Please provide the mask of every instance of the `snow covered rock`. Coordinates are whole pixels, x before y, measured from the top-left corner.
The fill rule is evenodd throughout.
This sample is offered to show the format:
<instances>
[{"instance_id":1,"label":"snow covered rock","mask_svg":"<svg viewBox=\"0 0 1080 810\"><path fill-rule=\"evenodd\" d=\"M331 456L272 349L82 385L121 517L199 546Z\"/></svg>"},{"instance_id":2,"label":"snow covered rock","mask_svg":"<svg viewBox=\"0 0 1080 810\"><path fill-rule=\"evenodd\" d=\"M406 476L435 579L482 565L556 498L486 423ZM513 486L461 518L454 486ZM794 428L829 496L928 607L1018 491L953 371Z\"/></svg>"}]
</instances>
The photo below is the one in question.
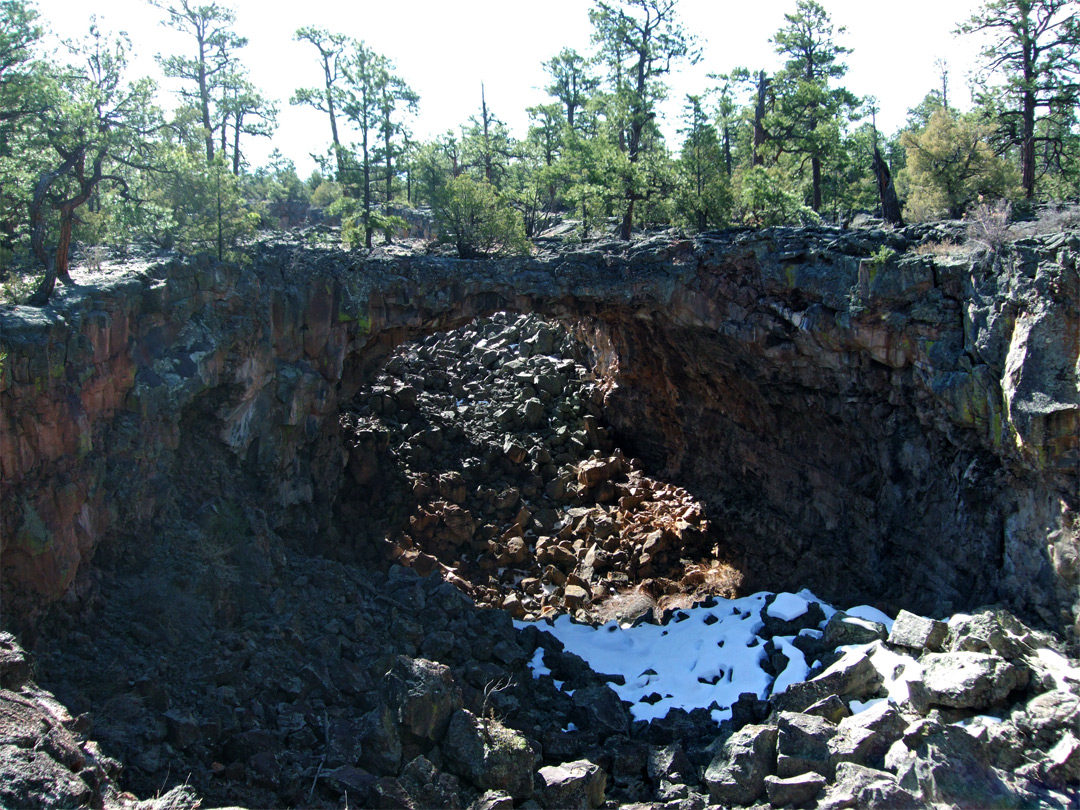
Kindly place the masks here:
<instances>
[{"instance_id":1,"label":"snow covered rock","mask_svg":"<svg viewBox=\"0 0 1080 810\"><path fill-rule=\"evenodd\" d=\"M850 651L819 675L811 680L793 684L782 693L772 697L770 701L774 708L780 711L802 711L832 695L850 699L863 699L876 693L883 681L883 677L865 652Z\"/></svg>"},{"instance_id":2,"label":"snow covered rock","mask_svg":"<svg viewBox=\"0 0 1080 810\"><path fill-rule=\"evenodd\" d=\"M849 645L867 644L877 640L885 640L888 636L888 631L883 623L849 615L843 611L839 611L830 618L824 629L823 642L830 648Z\"/></svg>"},{"instance_id":3,"label":"snow covered rock","mask_svg":"<svg viewBox=\"0 0 1080 810\"><path fill-rule=\"evenodd\" d=\"M478 798L469 806L468 810L513 810L514 804L512 797L501 791L488 791Z\"/></svg>"}]
</instances>

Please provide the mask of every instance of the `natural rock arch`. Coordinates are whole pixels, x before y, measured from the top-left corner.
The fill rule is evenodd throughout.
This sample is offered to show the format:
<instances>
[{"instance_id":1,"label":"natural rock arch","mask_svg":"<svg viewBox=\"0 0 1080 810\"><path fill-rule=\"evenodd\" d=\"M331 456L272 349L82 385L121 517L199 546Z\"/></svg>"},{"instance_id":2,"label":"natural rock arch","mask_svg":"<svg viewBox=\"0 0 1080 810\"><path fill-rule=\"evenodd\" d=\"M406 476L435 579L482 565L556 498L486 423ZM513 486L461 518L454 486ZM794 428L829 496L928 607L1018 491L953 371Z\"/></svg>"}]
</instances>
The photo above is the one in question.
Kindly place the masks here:
<instances>
[{"instance_id":1,"label":"natural rock arch","mask_svg":"<svg viewBox=\"0 0 1080 810\"><path fill-rule=\"evenodd\" d=\"M631 450L705 499L756 587L819 587L823 596L861 598L935 613L997 599L1059 627L1072 623L1076 454L1075 347L1078 302L1072 244L1040 243L1017 249L991 271L963 260L907 255L878 264L867 258L888 242L902 254L910 237L776 229L677 240L665 235L637 245L593 247L530 259L472 262L413 256L357 260L343 253L278 242L259 247L250 268L178 260L67 292L50 309L3 312L3 506L5 602L27 619L69 590L100 542L134 536L176 492L170 479L190 424L213 434L219 450L260 492L271 522L283 532L319 533L332 523L334 479L341 467L334 439L336 413L393 345L500 309L533 312L571 324L592 349L607 390L607 412ZM1046 334L1066 345L1037 355L1026 348Z\"/></svg>"}]
</instances>

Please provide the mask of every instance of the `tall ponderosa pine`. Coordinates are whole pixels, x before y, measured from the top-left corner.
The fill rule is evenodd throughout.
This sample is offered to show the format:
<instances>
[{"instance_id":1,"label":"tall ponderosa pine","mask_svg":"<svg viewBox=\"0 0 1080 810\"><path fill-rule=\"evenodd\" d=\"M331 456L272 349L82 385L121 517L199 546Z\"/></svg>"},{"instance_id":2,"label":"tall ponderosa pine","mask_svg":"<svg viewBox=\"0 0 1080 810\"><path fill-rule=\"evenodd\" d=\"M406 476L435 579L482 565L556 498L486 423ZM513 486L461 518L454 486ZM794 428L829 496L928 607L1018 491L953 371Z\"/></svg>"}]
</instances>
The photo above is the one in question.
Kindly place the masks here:
<instances>
[{"instance_id":1,"label":"tall ponderosa pine","mask_svg":"<svg viewBox=\"0 0 1080 810\"><path fill-rule=\"evenodd\" d=\"M34 142L49 155L50 166L37 177L30 206L31 248L46 272L29 303L42 306L50 297L57 279L69 281L68 264L75 214L102 185L112 184L123 190L128 189L123 167L148 168L152 144L161 127L159 114L152 102L156 86L146 77L130 84L123 81L130 44L123 36L111 40L92 23L88 36L73 51L80 62L61 72L54 89L53 101L42 111ZM58 215L58 236L54 250L46 245L50 213Z\"/></svg>"},{"instance_id":2,"label":"tall ponderosa pine","mask_svg":"<svg viewBox=\"0 0 1080 810\"><path fill-rule=\"evenodd\" d=\"M405 135L407 131L401 118L402 113L415 113L419 100L418 94L412 90L404 80L390 72L393 66L389 63L379 91L379 111L380 117L379 128L383 139L382 154L385 184L385 202L390 203L393 197L394 161L405 151L404 143L399 151L395 141L397 135Z\"/></svg>"},{"instance_id":3,"label":"tall ponderosa pine","mask_svg":"<svg viewBox=\"0 0 1080 810\"><path fill-rule=\"evenodd\" d=\"M468 126L462 129L461 149L463 161L467 167L473 169L488 183L498 190L502 190L509 165L516 155L509 131L505 123L495 115L487 103L484 85L481 84L481 104L479 114L470 117Z\"/></svg>"},{"instance_id":4,"label":"tall ponderosa pine","mask_svg":"<svg viewBox=\"0 0 1080 810\"><path fill-rule=\"evenodd\" d=\"M697 58L693 39L678 21L675 0L624 0L617 4L595 0L595 6L590 12L594 41L599 47L601 60L608 66L608 82L613 96L612 109L619 128L619 142L628 162L623 181L625 206L620 233L622 239L629 240L632 232L635 202L644 198L639 169L647 127L655 127L656 105L666 96L666 88L661 79L678 62L685 59L695 62Z\"/></svg>"},{"instance_id":5,"label":"tall ponderosa pine","mask_svg":"<svg viewBox=\"0 0 1080 810\"><path fill-rule=\"evenodd\" d=\"M382 84L387 80L386 58L378 54L361 42L357 42L344 66L346 81L346 95L342 109L348 120L355 125L360 134L359 153L361 175L359 197L362 201L362 222L365 234L365 247L370 248L375 227L372 221L372 198L371 179L373 138L377 135L380 122L380 100Z\"/></svg>"},{"instance_id":6,"label":"tall ponderosa pine","mask_svg":"<svg viewBox=\"0 0 1080 810\"><path fill-rule=\"evenodd\" d=\"M839 59L851 51L835 42L833 25L825 9L814 0L798 0L795 13L785 15L786 25L775 33L774 42L777 53L787 57L785 68L772 80L776 106L773 114L767 117L765 126L769 141L780 151L808 157L811 165L812 209L819 212L822 205L822 164L828 153L837 147L844 116L857 106L858 100L844 88L829 88L830 81L844 76L848 67ZM835 33L842 34L846 30L841 27Z\"/></svg>"},{"instance_id":7,"label":"tall ponderosa pine","mask_svg":"<svg viewBox=\"0 0 1080 810\"><path fill-rule=\"evenodd\" d=\"M593 72L587 59L572 49L564 48L554 57L542 65L551 78L551 82L546 89L549 95L557 99L565 110L565 121L571 129L575 128L577 113L585 109L585 105L599 87L599 79Z\"/></svg>"},{"instance_id":8,"label":"tall ponderosa pine","mask_svg":"<svg viewBox=\"0 0 1080 810\"><path fill-rule=\"evenodd\" d=\"M1005 74L1008 94L1013 100L1012 108L999 111L998 129L1001 136L1020 150L1021 181L1026 198L1034 197L1039 168L1037 164L1037 145L1044 145L1044 168L1052 165L1065 146L1067 135L1076 123L1076 110L1080 97L1080 5L1074 0L988 0L978 12L957 30L964 33L982 32L991 36L991 43L983 52L986 72Z\"/></svg>"},{"instance_id":9,"label":"tall ponderosa pine","mask_svg":"<svg viewBox=\"0 0 1080 810\"><path fill-rule=\"evenodd\" d=\"M685 126L681 131L685 136L678 165L681 180L676 198L677 211L698 231L724 224L730 207L730 195L720 141L703 107L701 96L688 95L684 111Z\"/></svg>"},{"instance_id":10,"label":"tall ponderosa pine","mask_svg":"<svg viewBox=\"0 0 1080 810\"><path fill-rule=\"evenodd\" d=\"M344 68L345 61L357 45L356 41L344 35L313 27L304 27L296 31L294 39L311 43L319 51L319 61L325 83L322 88L300 88L295 91L289 102L294 105L307 105L328 114L332 139L332 146L337 172L336 181L344 183L345 160L338 128L337 116L346 100L345 90L346 72Z\"/></svg>"},{"instance_id":11,"label":"tall ponderosa pine","mask_svg":"<svg viewBox=\"0 0 1080 810\"><path fill-rule=\"evenodd\" d=\"M215 84L228 69L231 52L247 43L230 29L235 22L235 12L216 3L200 6L193 5L191 0L182 0L170 6L161 0L149 0L151 5L165 12L168 18L162 23L194 38L195 56L174 55L157 57L166 76L195 84L181 90L181 95L196 107L199 112L205 141L206 159L208 165L213 162L215 151L214 135L217 129L212 112Z\"/></svg>"}]
</instances>

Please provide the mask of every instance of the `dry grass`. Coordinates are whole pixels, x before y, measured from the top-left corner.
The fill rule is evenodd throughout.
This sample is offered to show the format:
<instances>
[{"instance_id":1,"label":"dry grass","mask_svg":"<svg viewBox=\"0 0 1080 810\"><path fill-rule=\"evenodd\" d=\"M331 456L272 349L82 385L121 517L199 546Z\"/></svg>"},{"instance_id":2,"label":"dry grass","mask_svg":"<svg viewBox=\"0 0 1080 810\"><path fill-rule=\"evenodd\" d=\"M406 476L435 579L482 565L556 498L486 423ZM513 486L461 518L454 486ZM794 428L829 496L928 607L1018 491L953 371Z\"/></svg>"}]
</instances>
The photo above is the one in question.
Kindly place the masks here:
<instances>
[{"instance_id":1,"label":"dry grass","mask_svg":"<svg viewBox=\"0 0 1080 810\"><path fill-rule=\"evenodd\" d=\"M993 204L980 204L970 214L967 235L969 240L983 246L989 251L996 252L1008 242L1013 241L1017 236L1010 222L1012 211L1012 205L1003 199Z\"/></svg>"},{"instance_id":2,"label":"dry grass","mask_svg":"<svg viewBox=\"0 0 1080 810\"><path fill-rule=\"evenodd\" d=\"M1061 204L1040 210L1036 219L1031 222L1017 222L1012 226L1018 237L1033 236L1070 231L1080 230L1080 205L1070 204Z\"/></svg>"},{"instance_id":3,"label":"dry grass","mask_svg":"<svg viewBox=\"0 0 1080 810\"><path fill-rule=\"evenodd\" d=\"M950 240L945 240L940 242L927 242L919 245L910 252L917 256L946 256L964 250L964 246L958 242Z\"/></svg>"}]
</instances>

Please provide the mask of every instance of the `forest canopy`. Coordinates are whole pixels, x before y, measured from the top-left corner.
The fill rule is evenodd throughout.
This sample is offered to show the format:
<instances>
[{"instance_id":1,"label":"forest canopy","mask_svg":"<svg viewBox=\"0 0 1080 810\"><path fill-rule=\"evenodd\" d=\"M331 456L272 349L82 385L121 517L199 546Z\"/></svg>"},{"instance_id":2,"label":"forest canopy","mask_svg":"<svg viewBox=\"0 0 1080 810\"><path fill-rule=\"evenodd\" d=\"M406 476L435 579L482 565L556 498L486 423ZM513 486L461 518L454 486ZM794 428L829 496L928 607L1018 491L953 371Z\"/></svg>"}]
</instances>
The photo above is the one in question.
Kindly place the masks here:
<instances>
[{"instance_id":1,"label":"forest canopy","mask_svg":"<svg viewBox=\"0 0 1080 810\"><path fill-rule=\"evenodd\" d=\"M30 0L0 0L0 278L20 300L44 304L57 280L68 282L72 251L91 264L98 250L143 245L242 260L244 245L259 231L318 222L341 223L340 239L358 251L405 232L413 210L430 210L438 233L464 256L528 251L529 239L556 222L570 223L580 239L607 232L628 240L640 229L675 226L689 231L818 222L844 224L860 213L890 223L965 216L976 206L1006 201L1019 213L1038 203L1080 198L1080 17L1077 0L986 0L969 19L941 22L988 44L971 83L973 108L962 111L950 97L949 66L940 62L940 79L895 133L877 130L875 98L857 96L846 87L850 49L844 26L817 0L795 0L761 53L778 55L780 68L768 71L757 65L710 65L710 83L685 97L678 122L664 122L662 110L674 72L701 59L699 33L685 27L676 0L592 0L590 49L559 48L543 64L547 102L528 108L529 130L517 137L489 104L482 87L458 127L425 141L412 135L424 88L413 88L393 60L350 33L309 26L294 32L322 80L309 87L261 87L244 62L247 40L236 32L236 12L224 2L147 0L183 48L155 55L162 77L177 89L168 105L151 77L131 75L132 42L91 18L82 37L55 54L45 52L48 24ZM313 108L324 120L318 170L301 179L292 161L275 151L265 166L252 166L248 156L255 139L274 139L278 111L286 104Z\"/></svg>"}]
</instances>

